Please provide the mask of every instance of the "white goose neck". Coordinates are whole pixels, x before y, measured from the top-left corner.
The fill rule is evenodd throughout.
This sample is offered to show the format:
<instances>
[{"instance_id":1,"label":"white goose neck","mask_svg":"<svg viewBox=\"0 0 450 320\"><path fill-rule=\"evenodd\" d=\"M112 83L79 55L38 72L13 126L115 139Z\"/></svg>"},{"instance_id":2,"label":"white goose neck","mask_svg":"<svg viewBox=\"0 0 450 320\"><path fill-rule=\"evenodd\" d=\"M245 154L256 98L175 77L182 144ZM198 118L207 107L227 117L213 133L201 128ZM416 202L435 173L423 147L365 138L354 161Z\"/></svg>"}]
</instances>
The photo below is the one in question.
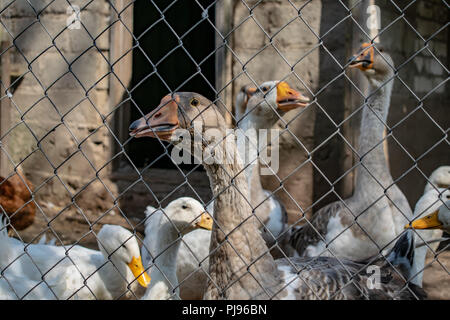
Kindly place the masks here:
<instances>
[{"instance_id":1,"label":"white goose neck","mask_svg":"<svg viewBox=\"0 0 450 320\"><path fill-rule=\"evenodd\" d=\"M273 125L271 122L263 117L255 117L255 112L252 112L244 118L240 128L236 129L238 134L238 147L241 158L244 162L245 174L247 179L248 191L249 189L251 203L255 208L255 213L266 223L271 212L270 201L266 201L267 195L262 184L260 174L260 163L258 151L269 146L263 145L264 137L261 142L260 129L269 130Z\"/></svg>"},{"instance_id":2,"label":"white goose neck","mask_svg":"<svg viewBox=\"0 0 450 320\"><path fill-rule=\"evenodd\" d=\"M369 81L369 93L371 96L367 104L363 106L358 153L364 166L360 165L358 168L355 189L355 193L367 188L369 185L373 188L381 190L380 183L385 187L392 183L392 179L383 149L383 135L389 110L391 93L394 80L392 79L380 88L373 83Z\"/></svg>"},{"instance_id":3,"label":"white goose neck","mask_svg":"<svg viewBox=\"0 0 450 320\"><path fill-rule=\"evenodd\" d=\"M150 287L144 295L151 300L167 299L171 298L176 300L179 296L178 279L176 273L177 265L176 261L181 241L177 230L173 224L164 217L162 217L163 222L159 226L155 240L155 249L154 254L159 255L155 260L150 273L151 281Z\"/></svg>"},{"instance_id":4,"label":"white goose neck","mask_svg":"<svg viewBox=\"0 0 450 320\"><path fill-rule=\"evenodd\" d=\"M107 263L101 268L97 271L100 278L105 280L103 282L108 291L109 292L114 293L111 299L117 298L123 294L127 292L127 286L131 283L130 289L134 292L136 291L138 284L134 276L128 266L118 256L113 254L112 256L108 258L108 255L105 251L101 250L105 260ZM118 296L114 296L115 293Z\"/></svg>"},{"instance_id":5,"label":"white goose neck","mask_svg":"<svg viewBox=\"0 0 450 320\"><path fill-rule=\"evenodd\" d=\"M243 162L243 165L246 177L249 190L253 191L252 187L258 187L258 185L252 186L255 175L259 175L259 169L258 150L259 146L258 135L258 129L249 114L243 121L241 127L236 129L237 133L238 141L238 149L240 158Z\"/></svg>"}]
</instances>

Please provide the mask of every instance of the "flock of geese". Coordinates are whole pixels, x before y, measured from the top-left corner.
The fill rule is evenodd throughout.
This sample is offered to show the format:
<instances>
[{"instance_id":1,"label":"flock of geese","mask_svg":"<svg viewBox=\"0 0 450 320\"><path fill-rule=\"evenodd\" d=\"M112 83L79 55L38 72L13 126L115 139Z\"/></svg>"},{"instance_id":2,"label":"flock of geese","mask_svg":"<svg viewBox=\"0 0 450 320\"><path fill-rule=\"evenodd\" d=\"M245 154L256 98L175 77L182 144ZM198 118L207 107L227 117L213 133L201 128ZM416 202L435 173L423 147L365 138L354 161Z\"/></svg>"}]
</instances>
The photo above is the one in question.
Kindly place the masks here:
<instances>
[{"instance_id":1,"label":"flock of geese","mask_svg":"<svg viewBox=\"0 0 450 320\"><path fill-rule=\"evenodd\" d=\"M258 158L247 160L238 148L234 139L224 139L204 132L212 127L225 135L225 121L217 107L205 97L193 92L177 92L164 97L156 109L130 125L130 134L136 138L151 137L174 143L180 139L173 133L181 127L191 134L192 147L204 149L214 145L214 155L227 160L220 163L203 160L203 165L209 178L214 200L206 207L193 198L185 197L174 200L164 208L147 207L143 245L140 249L135 235L120 226L104 225L97 235L99 251L88 249L79 245L59 246L44 243L28 244L8 236L5 222L0 227L0 299L113 299L130 297L138 286L146 288L142 299L420 299L427 297L421 286L427 251L435 253L444 230L450 233L450 165L437 168L428 179L423 195L412 210L401 190L394 184L383 150L383 132L389 110L394 77L393 61L387 53L371 44L363 44L358 53L349 60L348 67L357 69L368 78L370 96L363 108L359 146L360 163L357 167L355 191L350 198L331 203L317 211L312 219L301 226L288 226L286 211L278 198L262 188ZM238 93L235 106L237 127L245 131L252 129L270 129L287 111L307 107L309 99L289 86L285 81L266 81L257 88L245 85ZM371 271L375 266L379 271L379 281L374 285ZM202 123L201 130L192 125L195 120ZM240 156L246 161L236 161L236 155Z\"/></svg>"}]
</instances>

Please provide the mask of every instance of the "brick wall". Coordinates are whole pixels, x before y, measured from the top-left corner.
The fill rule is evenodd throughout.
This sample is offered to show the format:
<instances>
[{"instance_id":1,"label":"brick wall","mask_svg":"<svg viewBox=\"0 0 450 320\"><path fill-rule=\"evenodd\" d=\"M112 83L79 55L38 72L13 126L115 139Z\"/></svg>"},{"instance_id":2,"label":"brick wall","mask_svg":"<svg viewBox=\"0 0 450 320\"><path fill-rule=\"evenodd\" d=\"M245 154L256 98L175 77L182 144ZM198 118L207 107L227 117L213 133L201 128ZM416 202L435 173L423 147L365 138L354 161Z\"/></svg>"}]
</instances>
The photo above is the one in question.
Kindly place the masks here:
<instances>
[{"instance_id":1,"label":"brick wall","mask_svg":"<svg viewBox=\"0 0 450 320\"><path fill-rule=\"evenodd\" d=\"M84 29L63 31L68 18L66 1L29 1L16 1L2 13L2 21L15 38L16 49L11 49L13 80L19 79L14 87L11 129L7 149L16 163L24 159L23 166L28 176L38 188L36 194L39 200L65 206L75 194L77 205L92 211L110 208L117 188L121 191L120 204L126 214L141 215L144 205L156 203L144 184L129 189L134 180L126 178L108 162L119 149L108 129L115 130L110 112L111 102L109 69L111 8L107 1L70 1L81 7L88 4L80 17L96 44ZM282 190L277 193L292 214L300 212L296 202L305 208L328 193L332 185L351 165L351 152L337 132L343 134L351 142L359 124L358 115L352 120L353 126L339 125L354 107L347 104L345 91L348 85L343 77L327 84L342 72L336 61L344 65L351 51L352 33L350 20L333 27L348 14L338 1L310 1L249 0L246 7L242 1L232 2L231 27L236 29L229 40L234 53L223 71L232 82L230 103L242 85L252 82L249 76L257 82L273 79L285 79L296 89L317 94L317 102L295 120L296 110L286 116L290 131L311 152L316 168L312 167L306 153L290 133L283 134L281 141L281 165L278 175L290 196ZM413 206L423 189L424 181L416 168L402 175L414 166L414 160L418 158L418 166L427 174L440 165L449 164L448 142L442 140L443 134L436 124L447 131L450 119L445 111L449 103L448 83L436 89L433 94L426 94L449 76L435 57L448 69L448 28L440 32L427 43L434 56L424 50L401 68L399 74L404 83L396 80L389 121L395 139L389 138L390 165L392 173ZM381 42L391 53L398 67L421 48L426 40L448 21L448 12L442 9L442 1L421 0L409 7L404 15L420 36L401 18L381 35ZM375 1L382 9L382 28L400 16L391 1ZM210 195L206 180L195 176L192 185L201 189L199 193L207 201ZM269 176L262 178L265 188L273 190L279 187L278 178ZM343 196L348 196L352 190L342 179L334 188ZM161 198L169 193L167 186L153 184L155 195ZM313 208L318 209L334 198L329 195ZM98 181L95 174L97 170L105 185ZM296 18L302 5L302 19ZM189 186L181 191L191 193ZM329 51L319 46L320 40ZM303 164L301 168L291 175L294 170ZM60 179L54 176L55 168ZM257 3L256 9L248 10ZM68 73L69 64L73 74Z\"/></svg>"},{"instance_id":2,"label":"brick wall","mask_svg":"<svg viewBox=\"0 0 450 320\"><path fill-rule=\"evenodd\" d=\"M14 39L15 49L10 49L12 64L12 80L19 79L12 94L11 132L8 136L7 149L15 163L24 160L23 169L37 188L36 193L37 199L59 205L66 204L83 186L95 178L95 172L100 169L111 156L111 135L101 119L109 113L108 94L108 58L110 44L109 40L110 8L106 1L71 1L71 4L80 8L88 4L82 11L80 18L85 28L75 29L65 29L71 11L66 1L16 1L3 12L1 18ZM85 192L91 192L93 188L100 197L106 190L99 181L94 181ZM108 167L100 172L100 176L107 176L110 171ZM106 123L110 123L110 118L106 118ZM60 179L53 175L56 171ZM83 192L76 197L84 197Z\"/></svg>"},{"instance_id":3,"label":"brick wall","mask_svg":"<svg viewBox=\"0 0 450 320\"><path fill-rule=\"evenodd\" d=\"M448 28L442 28L448 21L449 14L441 0L422 0L416 2L405 11L405 17L407 21L401 19L395 22L381 37L381 42L391 53L397 67L401 67L399 71L399 80L395 81L388 121L388 125L394 128L392 133L395 138L389 138L389 154L392 177L400 179L398 184L413 207L422 194L426 182L421 173L414 166L416 161L418 166L427 176L440 165L450 165L450 154L448 148L448 141L443 132L450 128L450 118L447 113L450 102L449 86L445 81L448 77L448 47L448 41L449 37ZM388 1L377 1L382 10L382 26L386 26L400 15ZM405 176L402 175L412 168ZM428 49L423 49L428 44ZM400 6L407 3L403 2ZM420 50L419 54L415 53Z\"/></svg>"},{"instance_id":4,"label":"brick wall","mask_svg":"<svg viewBox=\"0 0 450 320\"><path fill-rule=\"evenodd\" d=\"M233 97L244 84L252 83L249 77L253 78L258 84L268 80L286 80L291 86L308 94L308 90L303 86L302 80L310 90L317 91L319 82L319 50L315 48L318 42L318 38L308 27L304 21L294 18L298 15L297 10L308 1L292 1L292 4L286 1L262 1L252 12L254 18L248 18L250 11L243 3L237 2L234 8L233 26L238 26L233 33L233 49L237 57L233 58L232 77L237 79L233 82ZM309 162L305 164L307 157L307 152L313 149L314 141L314 130L315 108L311 107L299 117L294 119L299 110L290 112L285 117L286 121L291 121L288 128L291 133L286 132L281 135L280 148L280 169L277 174L278 178L273 176L263 176L263 183L265 188L273 190L281 185L278 179L284 180L284 186L289 195L283 190L277 193L291 213L299 213L299 208L296 202L304 209L312 204L313 186L312 166ZM321 1L312 1L304 8L302 17L317 33L320 28ZM250 8L258 1L246 1ZM308 151L303 148L295 139L300 139ZM312 51L303 60L299 59L310 50ZM277 126L281 129L285 127L280 121ZM292 173L298 166L303 166L293 174ZM249 76L244 74L244 69Z\"/></svg>"}]
</instances>

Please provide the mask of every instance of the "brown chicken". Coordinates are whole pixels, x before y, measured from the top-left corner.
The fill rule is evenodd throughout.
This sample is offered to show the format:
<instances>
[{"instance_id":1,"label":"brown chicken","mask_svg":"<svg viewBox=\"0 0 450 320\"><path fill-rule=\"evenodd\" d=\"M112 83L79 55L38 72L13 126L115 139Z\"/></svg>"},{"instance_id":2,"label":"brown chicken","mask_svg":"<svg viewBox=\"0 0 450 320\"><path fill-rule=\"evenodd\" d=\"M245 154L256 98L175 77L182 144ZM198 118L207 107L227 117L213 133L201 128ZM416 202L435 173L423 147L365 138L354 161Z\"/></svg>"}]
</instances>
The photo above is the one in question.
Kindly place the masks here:
<instances>
[{"instance_id":1,"label":"brown chicken","mask_svg":"<svg viewBox=\"0 0 450 320\"><path fill-rule=\"evenodd\" d=\"M30 181L27 180L24 175L19 172L5 180L5 178L0 176L0 212L2 215L5 211L9 218L10 216L11 225L17 230L22 230L28 227L34 222L36 207L35 203L31 199L31 195L30 190L33 191L33 187Z\"/></svg>"}]
</instances>

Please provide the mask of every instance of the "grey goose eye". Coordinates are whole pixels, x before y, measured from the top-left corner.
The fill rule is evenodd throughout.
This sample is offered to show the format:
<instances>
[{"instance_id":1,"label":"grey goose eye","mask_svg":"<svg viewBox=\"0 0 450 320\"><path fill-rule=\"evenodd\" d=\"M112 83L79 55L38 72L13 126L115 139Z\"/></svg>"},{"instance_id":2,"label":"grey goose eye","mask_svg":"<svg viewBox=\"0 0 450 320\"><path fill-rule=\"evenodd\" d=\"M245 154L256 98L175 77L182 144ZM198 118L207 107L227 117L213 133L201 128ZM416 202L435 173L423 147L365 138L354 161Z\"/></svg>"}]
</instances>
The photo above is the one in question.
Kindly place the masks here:
<instances>
[{"instance_id":1,"label":"grey goose eye","mask_svg":"<svg viewBox=\"0 0 450 320\"><path fill-rule=\"evenodd\" d=\"M193 107L197 107L199 104L199 103L198 99L194 98L193 97L190 101L190 105Z\"/></svg>"},{"instance_id":2,"label":"grey goose eye","mask_svg":"<svg viewBox=\"0 0 450 320\"><path fill-rule=\"evenodd\" d=\"M266 86L265 86L260 89L264 92L267 92L268 91L268 87Z\"/></svg>"},{"instance_id":3,"label":"grey goose eye","mask_svg":"<svg viewBox=\"0 0 450 320\"><path fill-rule=\"evenodd\" d=\"M189 207L186 205L182 205L182 209L187 209Z\"/></svg>"}]
</instances>

